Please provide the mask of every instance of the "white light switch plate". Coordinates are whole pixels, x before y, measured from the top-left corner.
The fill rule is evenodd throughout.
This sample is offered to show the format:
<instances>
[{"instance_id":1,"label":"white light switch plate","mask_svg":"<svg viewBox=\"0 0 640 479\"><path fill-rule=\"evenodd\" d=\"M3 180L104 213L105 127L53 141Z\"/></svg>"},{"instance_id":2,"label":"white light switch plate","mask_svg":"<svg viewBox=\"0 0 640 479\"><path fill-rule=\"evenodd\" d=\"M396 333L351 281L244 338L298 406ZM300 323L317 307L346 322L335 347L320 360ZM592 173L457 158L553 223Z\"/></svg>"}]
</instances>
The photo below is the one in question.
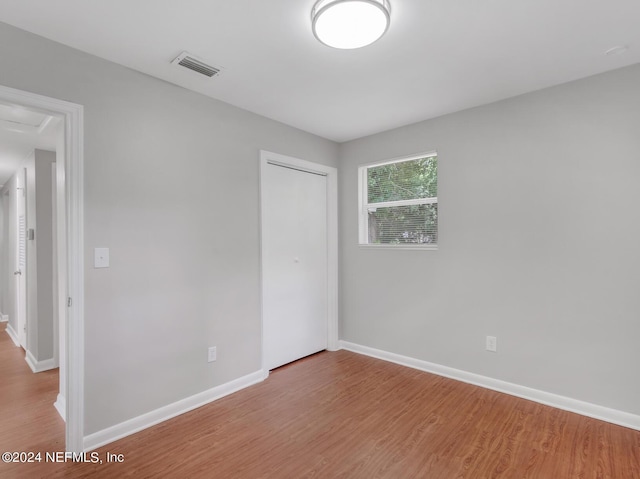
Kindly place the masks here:
<instances>
[{"instance_id":1,"label":"white light switch plate","mask_svg":"<svg viewBox=\"0 0 640 479\"><path fill-rule=\"evenodd\" d=\"M212 362L216 361L217 357L217 353L216 346L214 346L208 348L208 362Z\"/></svg>"},{"instance_id":2,"label":"white light switch plate","mask_svg":"<svg viewBox=\"0 0 640 479\"><path fill-rule=\"evenodd\" d=\"M94 248L94 268L105 268L109 267L109 248Z\"/></svg>"}]
</instances>

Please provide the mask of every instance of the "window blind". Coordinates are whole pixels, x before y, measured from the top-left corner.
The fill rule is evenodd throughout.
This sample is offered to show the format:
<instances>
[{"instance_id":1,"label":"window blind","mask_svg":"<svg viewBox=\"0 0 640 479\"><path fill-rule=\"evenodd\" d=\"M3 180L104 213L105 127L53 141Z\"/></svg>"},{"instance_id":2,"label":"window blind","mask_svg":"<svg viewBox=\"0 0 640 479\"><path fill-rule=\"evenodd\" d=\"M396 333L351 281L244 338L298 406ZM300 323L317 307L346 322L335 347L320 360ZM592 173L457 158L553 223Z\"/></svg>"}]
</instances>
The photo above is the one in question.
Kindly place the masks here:
<instances>
[{"instance_id":1,"label":"window blind","mask_svg":"<svg viewBox=\"0 0 640 479\"><path fill-rule=\"evenodd\" d=\"M437 157L435 156L396 161L374 166L366 167L366 202L363 206L366 213L366 244L427 244L436 245L438 240Z\"/></svg>"}]
</instances>

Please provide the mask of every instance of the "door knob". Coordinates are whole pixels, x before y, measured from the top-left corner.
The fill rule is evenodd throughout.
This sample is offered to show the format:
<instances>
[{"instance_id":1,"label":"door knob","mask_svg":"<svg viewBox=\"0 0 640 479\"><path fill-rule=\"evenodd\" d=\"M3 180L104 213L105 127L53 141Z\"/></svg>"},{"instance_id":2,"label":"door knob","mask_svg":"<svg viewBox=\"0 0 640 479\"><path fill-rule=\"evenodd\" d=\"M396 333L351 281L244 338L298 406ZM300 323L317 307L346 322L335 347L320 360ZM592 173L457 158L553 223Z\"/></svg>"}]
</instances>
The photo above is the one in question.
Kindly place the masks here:
<instances>
[{"instance_id":1,"label":"door knob","mask_svg":"<svg viewBox=\"0 0 640 479\"><path fill-rule=\"evenodd\" d=\"M18 270L14 272L14 275L20 275L22 274L21 270Z\"/></svg>"}]
</instances>

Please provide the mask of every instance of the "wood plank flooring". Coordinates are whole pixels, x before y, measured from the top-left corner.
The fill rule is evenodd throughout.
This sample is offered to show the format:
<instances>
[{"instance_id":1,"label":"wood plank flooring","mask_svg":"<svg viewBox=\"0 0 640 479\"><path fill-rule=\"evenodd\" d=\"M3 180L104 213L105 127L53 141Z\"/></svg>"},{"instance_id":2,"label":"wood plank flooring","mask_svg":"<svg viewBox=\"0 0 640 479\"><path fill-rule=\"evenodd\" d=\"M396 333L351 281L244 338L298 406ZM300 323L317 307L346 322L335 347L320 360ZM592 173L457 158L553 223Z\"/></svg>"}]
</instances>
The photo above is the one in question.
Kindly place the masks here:
<instances>
[{"instance_id":1,"label":"wood plank flooring","mask_svg":"<svg viewBox=\"0 0 640 479\"><path fill-rule=\"evenodd\" d=\"M0 453L7 451L15 451L38 450L42 448L48 448L52 450L64 450L64 422L53 407L58 391L58 369L34 374L26 363L24 349L15 346L5 330L7 324L3 323L0 326ZM5 463L0 463L0 477L4 477L6 467Z\"/></svg>"},{"instance_id":2,"label":"wood plank flooring","mask_svg":"<svg viewBox=\"0 0 640 479\"><path fill-rule=\"evenodd\" d=\"M103 464L72 463L0 464L0 477L5 478L256 478L415 478L442 479L462 478L603 479L640 479L640 432L345 351L321 353L275 370L266 381L191 412L97 450ZM0 339L1 383L0 450L62 451L60 422L52 405L55 398L54 374L42 376L42 386L23 386L25 379L16 379L15 367L5 351L5 332ZM106 452L124 454L124 463L106 463ZM26 413L14 405L29 402Z\"/></svg>"}]
</instances>

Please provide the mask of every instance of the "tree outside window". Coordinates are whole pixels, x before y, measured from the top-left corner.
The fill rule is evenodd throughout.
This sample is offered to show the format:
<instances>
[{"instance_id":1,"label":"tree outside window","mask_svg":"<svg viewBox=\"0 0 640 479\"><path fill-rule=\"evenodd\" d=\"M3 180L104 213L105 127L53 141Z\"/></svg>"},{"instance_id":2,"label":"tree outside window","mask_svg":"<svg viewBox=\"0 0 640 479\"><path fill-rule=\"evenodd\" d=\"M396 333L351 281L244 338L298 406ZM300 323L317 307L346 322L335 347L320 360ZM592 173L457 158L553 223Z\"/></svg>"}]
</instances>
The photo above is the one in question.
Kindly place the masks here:
<instances>
[{"instance_id":1,"label":"tree outside window","mask_svg":"<svg viewBox=\"0 0 640 479\"><path fill-rule=\"evenodd\" d=\"M437 155L433 153L428 155L392 161L360 168L361 188L360 243L374 245L438 245Z\"/></svg>"}]
</instances>

